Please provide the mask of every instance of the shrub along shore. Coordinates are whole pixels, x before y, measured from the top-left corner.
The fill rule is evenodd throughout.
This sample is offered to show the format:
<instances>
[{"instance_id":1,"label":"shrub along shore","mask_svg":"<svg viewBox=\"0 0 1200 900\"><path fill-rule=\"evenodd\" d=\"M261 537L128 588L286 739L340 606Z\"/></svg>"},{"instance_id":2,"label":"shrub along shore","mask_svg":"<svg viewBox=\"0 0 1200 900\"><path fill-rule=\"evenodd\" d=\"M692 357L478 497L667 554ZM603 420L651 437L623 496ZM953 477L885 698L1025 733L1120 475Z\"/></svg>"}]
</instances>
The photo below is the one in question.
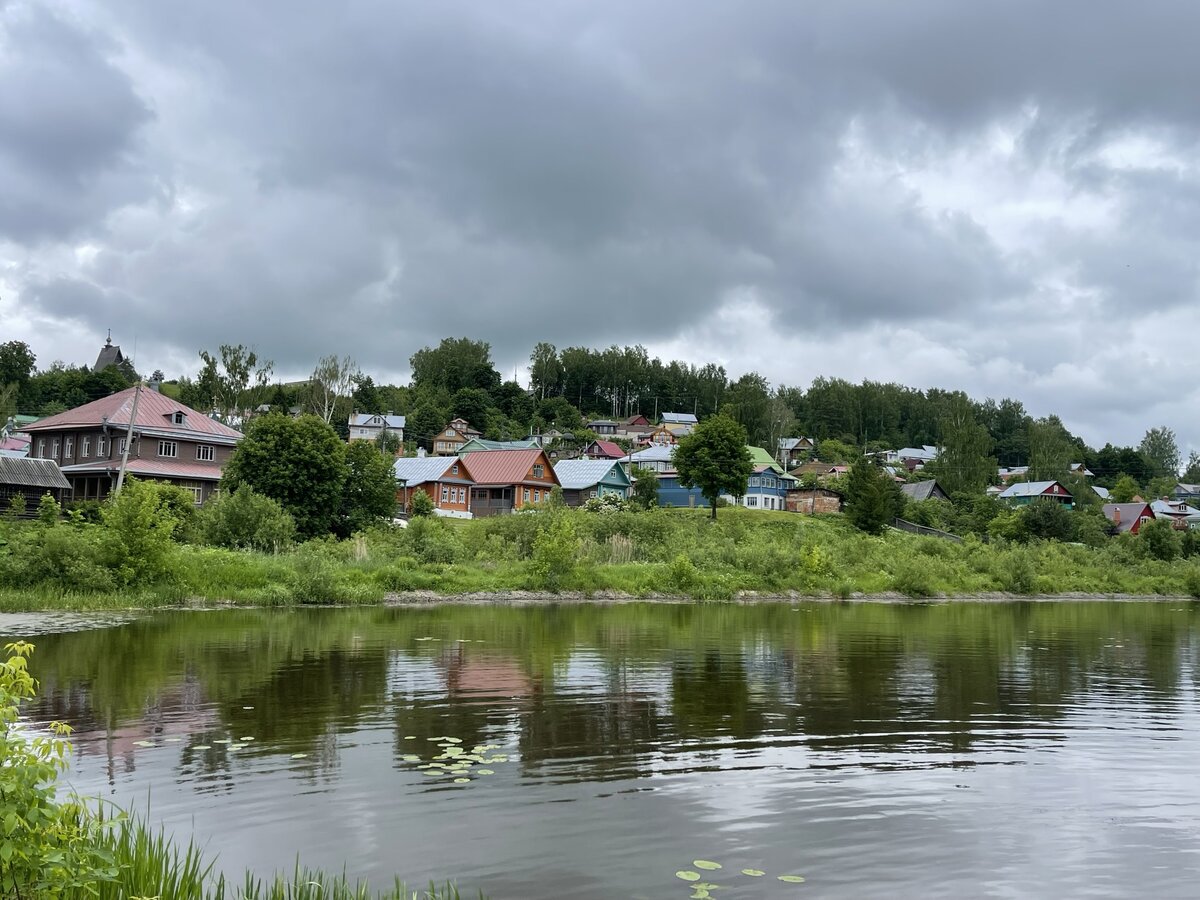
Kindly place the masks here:
<instances>
[{"instance_id":1,"label":"shrub along shore","mask_svg":"<svg viewBox=\"0 0 1200 900\"><path fill-rule=\"evenodd\" d=\"M286 545L267 538L257 542L225 517L214 526L163 485L133 483L96 518L76 512L64 521L50 508L33 521L0 520L0 610L148 608L200 603L268 606L302 604L378 604L397 594L474 595L531 591L552 597L564 591L577 596L684 597L699 601L728 601L747 595L970 597L1000 593L1024 596L1091 595L1200 596L1200 559L1185 557L1161 560L1152 541L1139 537L1104 538L1095 546L1050 540L993 538L988 544L969 534L961 543L889 530L875 537L855 529L840 515L812 516L723 508L713 524L702 510L567 509L557 506L495 518L461 521L426 516L412 519L405 528L381 524L342 540L327 538ZM218 540L252 549L211 545Z\"/></svg>"}]
</instances>

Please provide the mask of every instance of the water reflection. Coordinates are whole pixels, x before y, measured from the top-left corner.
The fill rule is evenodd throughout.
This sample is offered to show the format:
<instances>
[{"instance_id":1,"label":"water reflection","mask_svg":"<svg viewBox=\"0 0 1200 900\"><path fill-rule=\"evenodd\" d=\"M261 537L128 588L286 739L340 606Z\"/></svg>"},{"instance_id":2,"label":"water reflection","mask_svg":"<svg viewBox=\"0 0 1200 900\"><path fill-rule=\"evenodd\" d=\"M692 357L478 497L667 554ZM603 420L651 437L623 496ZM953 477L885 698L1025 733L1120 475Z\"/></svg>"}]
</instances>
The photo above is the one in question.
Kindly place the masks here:
<instances>
[{"instance_id":1,"label":"water reflection","mask_svg":"<svg viewBox=\"0 0 1200 900\"><path fill-rule=\"evenodd\" d=\"M995 872L994 894L1019 894L1028 870L1045 870L1043 885L1093 883L1097 835L1109 849L1100 866L1158 865L1167 849L1188 843L1200 804L1188 760L1200 746L1195 718L1196 608L1192 605L1116 603L1024 604L656 606L175 612L62 632L48 619L32 665L45 688L31 715L64 719L76 727L76 786L139 801L153 785L155 810L168 823L195 828L221 852L223 865L289 866L296 855L377 878L459 876L500 896L668 896L677 863L723 851L745 858L742 865L791 871L801 862L821 895L869 896L896 876L928 893L980 892L970 870ZM505 755L506 763L463 783L424 770L446 736ZM1097 892L1155 885L1162 896L1200 874L1192 857L1146 882L1107 873ZM1127 830L1149 825L1164 841L1150 850ZM746 884L726 896L775 896L778 889ZM1078 771L1094 772L1107 793L1080 784ZM1170 760L1151 752L1169 741L1177 745ZM317 825L336 820L337 835Z\"/></svg>"}]
</instances>

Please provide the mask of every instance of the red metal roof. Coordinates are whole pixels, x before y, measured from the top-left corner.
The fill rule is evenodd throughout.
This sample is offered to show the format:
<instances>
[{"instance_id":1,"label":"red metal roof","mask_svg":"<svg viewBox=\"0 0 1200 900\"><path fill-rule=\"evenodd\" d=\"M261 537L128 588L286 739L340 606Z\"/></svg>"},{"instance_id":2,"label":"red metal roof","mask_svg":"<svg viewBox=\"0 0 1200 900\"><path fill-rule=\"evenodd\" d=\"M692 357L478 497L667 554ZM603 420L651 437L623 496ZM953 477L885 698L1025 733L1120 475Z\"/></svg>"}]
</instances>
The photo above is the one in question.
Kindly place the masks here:
<instances>
[{"instance_id":1,"label":"red metal roof","mask_svg":"<svg viewBox=\"0 0 1200 900\"><path fill-rule=\"evenodd\" d=\"M593 441L593 446L598 452L611 459L623 459L627 454L621 447L612 441L598 440Z\"/></svg>"},{"instance_id":2,"label":"red metal roof","mask_svg":"<svg viewBox=\"0 0 1200 900\"><path fill-rule=\"evenodd\" d=\"M165 478L207 480L220 480L223 469L218 464L189 463L168 460L129 458L126 470L128 475L143 476L151 478ZM115 473L119 471L120 464L119 460L102 460L91 463L84 463L61 467L64 474Z\"/></svg>"},{"instance_id":3,"label":"red metal roof","mask_svg":"<svg viewBox=\"0 0 1200 900\"><path fill-rule=\"evenodd\" d=\"M529 480L529 474L533 465L539 462L545 466L545 472L555 486L560 483L542 449L523 449L521 450L506 450L478 451L465 454L462 458L469 474L476 483L482 485L506 485L522 483Z\"/></svg>"},{"instance_id":4,"label":"red metal roof","mask_svg":"<svg viewBox=\"0 0 1200 900\"><path fill-rule=\"evenodd\" d=\"M183 435L188 433L236 440L242 437L241 433L159 392L143 387L138 398L137 419L133 426L140 430L170 431ZM43 419L24 427L27 433L77 427L100 426L106 422L110 426L128 426L136 388L129 388L123 391ZM184 425L174 425L173 416L177 412L185 413Z\"/></svg>"}]
</instances>

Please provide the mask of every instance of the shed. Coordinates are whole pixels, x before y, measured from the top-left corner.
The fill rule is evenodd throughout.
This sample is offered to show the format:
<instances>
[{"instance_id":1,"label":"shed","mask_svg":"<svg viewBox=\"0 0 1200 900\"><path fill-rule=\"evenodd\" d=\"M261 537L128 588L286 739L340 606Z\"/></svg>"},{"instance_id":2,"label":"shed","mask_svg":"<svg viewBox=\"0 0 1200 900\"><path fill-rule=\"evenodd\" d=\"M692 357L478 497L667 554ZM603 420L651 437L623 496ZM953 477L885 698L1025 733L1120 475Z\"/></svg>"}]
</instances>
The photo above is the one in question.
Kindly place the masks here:
<instances>
[{"instance_id":1,"label":"shed","mask_svg":"<svg viewBox=\"0 0 1200 900\"><path fill-rule=\"evenodd\" d=\"M46 493L50 493L57 502L61 503L65 495L70 493L71 486L54 460L0 456L0 509L7 510L15 496L24 497L27 513L33 513L41 499Z\"/></svg>"}]
</instances>

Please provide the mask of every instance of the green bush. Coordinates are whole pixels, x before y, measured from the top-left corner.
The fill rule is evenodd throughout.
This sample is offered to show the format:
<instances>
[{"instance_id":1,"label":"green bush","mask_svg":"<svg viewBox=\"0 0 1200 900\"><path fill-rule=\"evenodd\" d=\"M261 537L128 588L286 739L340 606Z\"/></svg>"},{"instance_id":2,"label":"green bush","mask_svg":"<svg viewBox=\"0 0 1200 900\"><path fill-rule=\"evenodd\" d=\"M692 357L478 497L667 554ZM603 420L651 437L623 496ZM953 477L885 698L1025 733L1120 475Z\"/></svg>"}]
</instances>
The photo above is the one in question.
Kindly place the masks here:
<instances>
[{"instance_id":1,"label":"green bush","mask_svg":"<svg viewBox=\"0 0 1200 900\"><path fill-rule=\"evenodd\" d=\"M558 514L549 517L546 527L542 529L534 540L531 569L537 586L554 591L558 591L574 569L581 542L576 531L573 519L568 515Z\"/></svg>"},{"instance_id":2,"label":"green bush","mask_svg":"<svg viewBox=\"0 0 1200 900\"><path fill-rule=\"evenodd\" d=\"M1138 538L1141 548L1145 554L1154 559L1166 562L1176 559L1182 555L1183 540L1170 521L1163 519L1155 519L1142 524L1139 530Z\"/></svg>"},{"instance_id":3,"label":"green bush","mask_svg":"<svg viewBox=\"0 0 1200 900\"><path fill-rule=\"evenodd\" d=\"M126 481L120 494L110 499L103 512L104 527L101 557L118 583L126 585L147 584L166 578L171 572L170 560L174 549L173 536L179 522L170 511L171 493L162 489L167 486L131 479Z\"/></svg>"},{"instance_id":4,"label":"green bush","mask_svg":"<svg viewBox=\"0 0 1200 900\"><path fill-rule=\"evenodd\" d=\"M1033 538L1046 540L1071 541L1075 539L1075 520L1072 514L1064 505L1052 500L1038 500L1024 507L1020 512L1019 536L1027 540Z\"/></svg>"},{"instance_id":5,"label":"green bush","mask_svg":"<svg viewBox=\"0 0 1200 900\"><path fill-rule=\"evenodd\" d=\"M248 485L243 485L210 501L199 513L197 527L204 544L234 549L248 549L276 553L291 546L295 540L296 530L294 519L283 508L279 502L257 493Z\"/></svg>"},{"instance_id":6,"label":"green bush","mask_svg":"<svg viewBox=\"0 0 1200 900\"><path fill-rule=\"evenodd\" d=\"M933 596L936 591L927 563L911 559L904 559L897 564L892 576L892 585L893 589L910 597L917 598L925 598Z\"/></svg>"},{"instance_id":7,"label":"green bush","mask_svg":"<svg viewBox=\"0 0 1200 900\"><path fill-rule=\"evenodd\" d=\"M417 489L412 495L409 501L409 513L412 518L416 518L432 516L436 508L434 502L425 490L421 489Z\"/></svg>"}]
</instances>

